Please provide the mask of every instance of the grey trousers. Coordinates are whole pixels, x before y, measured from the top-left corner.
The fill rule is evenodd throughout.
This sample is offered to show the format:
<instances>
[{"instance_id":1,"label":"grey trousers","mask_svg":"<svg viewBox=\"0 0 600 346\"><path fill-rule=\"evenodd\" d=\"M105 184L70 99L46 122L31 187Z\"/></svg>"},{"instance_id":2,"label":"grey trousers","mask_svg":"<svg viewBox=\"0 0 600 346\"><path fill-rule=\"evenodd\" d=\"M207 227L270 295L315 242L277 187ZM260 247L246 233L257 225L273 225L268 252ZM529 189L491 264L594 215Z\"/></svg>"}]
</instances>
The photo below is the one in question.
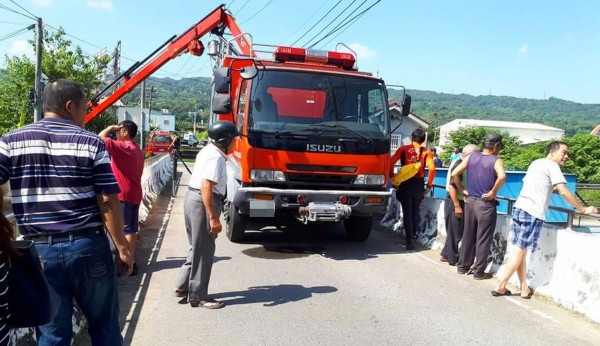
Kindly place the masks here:
<instances>
[{"instance_id":1,"label":"grey trousers","mask_svg":"<svg viewBox=\"0 0 600 346\"><path fill-rule=\"evenodd\" d=\"M464 222L464 211L463 212L463 217L457 218L455 214L455 210L453 202L450 198L447 198L444 203L445 219L446 230L447 236L444 248L441 253L441 256L447 259L450 264L456 264L459 259L459 244L463 236ZM460 207L464 210L464 204L463 200L459 200Z\"/></svg>"},{"instance_id":2,"label":"grey trousers","mask_svg":"<svg viewBox=\"0 0 600 346\"><path fill-rule=\"evenodd\" d=\"M459 260L457 264L457 268L463 271L468 271L475 261L473 272L474 276L483 276L486 267L497 219L496 201L486 201L480 198L469 196L465 198L464 219L464 229L463 236L459 253Z\"/></svg>"},{"instance_id":3,"label":"grey trousers","mask_svg":"<svg viewBox=\"0 0 600 346\"><path fill-rule=\"evenodd\" d=\"M197 192L188 190L185 195L184 208L184 218L187 235L190 247L186 260L180 270L180 275L177 283L176 288L183 290L188 290L188 301L195 302L208 299L208 287L210 279L215 250L215 241L216 235L210 232L210 227L209 218L203 201L201 195ZM216 215L220 216L222 208L222 201L217 195L213 195L213 210Z\"/></svg>"}]
</instances>

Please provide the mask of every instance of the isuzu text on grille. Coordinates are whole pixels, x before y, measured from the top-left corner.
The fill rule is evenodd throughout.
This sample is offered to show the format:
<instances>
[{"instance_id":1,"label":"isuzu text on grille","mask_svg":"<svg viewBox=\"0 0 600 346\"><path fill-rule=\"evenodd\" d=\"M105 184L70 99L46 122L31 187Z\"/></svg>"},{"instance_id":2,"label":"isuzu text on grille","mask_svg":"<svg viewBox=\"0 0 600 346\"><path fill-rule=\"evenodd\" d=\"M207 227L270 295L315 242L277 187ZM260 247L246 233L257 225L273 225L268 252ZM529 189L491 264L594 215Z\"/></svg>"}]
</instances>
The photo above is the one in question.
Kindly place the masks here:
<instances>
[{"instance_id":1,"label":"isuzu text on grille","mask_svg":"<svg viewBox=\"0 0 600 346\"><path fill-rule=\"evenodd\" d=\"M310 152L319 152L336 153L340 153L341 151L341 146L339 145L309 144L306 145L306 150Z\"/></svg>"}]
</instances>

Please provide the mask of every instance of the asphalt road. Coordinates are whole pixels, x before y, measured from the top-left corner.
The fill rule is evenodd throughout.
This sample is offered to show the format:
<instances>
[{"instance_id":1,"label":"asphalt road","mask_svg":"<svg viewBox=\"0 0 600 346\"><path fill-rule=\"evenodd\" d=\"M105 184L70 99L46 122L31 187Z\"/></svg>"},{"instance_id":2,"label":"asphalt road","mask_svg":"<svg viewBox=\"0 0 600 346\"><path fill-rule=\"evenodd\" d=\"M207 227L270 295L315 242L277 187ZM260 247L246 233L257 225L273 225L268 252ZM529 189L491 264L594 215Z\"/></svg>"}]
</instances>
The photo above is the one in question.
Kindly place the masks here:
<instances>
[{"instance_id":1,"label":"asphalt road","mask_svg":"<svg viewBox=\"0 0 600 346\"><path fill-rule=\"evenodd\" d=\"M227 304L222 310L208 310L178 303L179 299L173 296L174 284L188 247L184 229L182 203L189 175L184 171L177 197L163 195L142 234L138 256L140 275L120 282L121 305L126 343L134 345L457 345L600 345L600 327L539 297L524 301L519 296L494 298L489 294L496 281L476 281L470 276L457 274L454 267L438 262L438 254L431 251L406 252L399 237L394 233L376 228L365 243L346 242L342 226L314 227L308 232L284 233L274 230L259 233L253 232L244 244L233 244L222 234L217 240L216 256L210 287L211 295Z\"/></svg>"}]
</instances>

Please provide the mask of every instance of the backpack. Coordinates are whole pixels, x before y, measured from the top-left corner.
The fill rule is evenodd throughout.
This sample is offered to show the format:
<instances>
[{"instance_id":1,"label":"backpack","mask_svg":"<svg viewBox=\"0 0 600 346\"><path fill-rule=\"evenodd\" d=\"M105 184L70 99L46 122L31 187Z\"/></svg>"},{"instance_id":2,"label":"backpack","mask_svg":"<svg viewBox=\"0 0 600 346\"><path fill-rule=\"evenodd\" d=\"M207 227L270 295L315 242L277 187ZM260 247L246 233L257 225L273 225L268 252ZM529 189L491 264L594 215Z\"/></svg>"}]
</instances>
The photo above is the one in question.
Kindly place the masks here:
<instances>
[{"instance_id":1,"label":"backpack","mask_svg":"<svg viewBox=\"0 0 600 346\"><path fill-rule=\"evenodd\" d=\"M424 159L423 150L423 146L421 146L419 153L419 161L414 163L403 165L401 167L391 180L391 184L396 188L403 182L417 175L420 169L423 164ZM405 154L403 151L402 154L401 162L405 162Z\"/></svg>"}]
</instances>

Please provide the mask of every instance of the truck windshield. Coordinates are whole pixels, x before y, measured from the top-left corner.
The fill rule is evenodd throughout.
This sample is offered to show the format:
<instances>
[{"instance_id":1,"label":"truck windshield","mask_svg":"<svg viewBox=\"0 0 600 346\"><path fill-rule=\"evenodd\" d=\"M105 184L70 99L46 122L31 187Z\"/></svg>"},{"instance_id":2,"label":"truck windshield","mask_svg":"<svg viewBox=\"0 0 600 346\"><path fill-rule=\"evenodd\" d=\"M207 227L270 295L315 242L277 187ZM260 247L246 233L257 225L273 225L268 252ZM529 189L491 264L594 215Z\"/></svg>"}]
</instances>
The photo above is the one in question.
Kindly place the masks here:
<instances>
[{"instance_id":1,"label":"truck windshield","mask_svg":"<svg viewBox=\"0 0 600 346\"><path fill-rule=\"evenodd\" d=\"M351 137L360 140L368 139L388 138L390 130L388 110L383 83L377 79L318 73L262 70L253 81L248 128L262 132L270 132L283 135L294 133L318 133L323 136Z\"/></svg>"}]
</instances>

